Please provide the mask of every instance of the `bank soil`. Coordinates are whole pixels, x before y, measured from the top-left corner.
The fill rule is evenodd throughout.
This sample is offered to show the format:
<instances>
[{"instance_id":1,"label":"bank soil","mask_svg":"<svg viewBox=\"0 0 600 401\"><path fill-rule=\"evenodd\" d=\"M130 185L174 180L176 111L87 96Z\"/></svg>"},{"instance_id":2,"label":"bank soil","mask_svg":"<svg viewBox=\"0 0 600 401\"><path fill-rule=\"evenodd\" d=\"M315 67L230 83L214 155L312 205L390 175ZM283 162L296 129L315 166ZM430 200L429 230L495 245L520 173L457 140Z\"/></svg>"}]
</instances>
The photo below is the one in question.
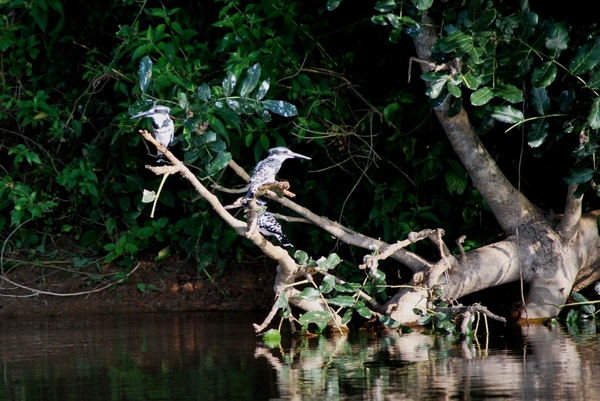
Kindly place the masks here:
<instances>
[{"instance_id":1,"label":"bank soil","mask_svg":"<svg viewBox=\"0 0 600 401\"><path fill-rule=\"evenodd\" d=\"M273 287L276 266L265 259L243 264L233 263L220 271L214 266L208 266L205 271L199 270L192 260L183 260L175 256L166 258L159 262L148 260L139 260L139 267L122 283L111 289L75 296L61 296L41 294L31 296L32 292L17 288L3 280L0 284L0 316L6 318L32 315L45 316L55 316L69 314L96 314L173 311L270 309L274 298ZM100 270L73 273L72 269L57 267L42 266L24 261L19 266L6 272L6 277L14 282L35 290L60 294L70 294L93 290L107 284L106 280L123 269L108 266ZM106 278L101 281L97 280L99 274Z\"/></svg>"}]
</instances>

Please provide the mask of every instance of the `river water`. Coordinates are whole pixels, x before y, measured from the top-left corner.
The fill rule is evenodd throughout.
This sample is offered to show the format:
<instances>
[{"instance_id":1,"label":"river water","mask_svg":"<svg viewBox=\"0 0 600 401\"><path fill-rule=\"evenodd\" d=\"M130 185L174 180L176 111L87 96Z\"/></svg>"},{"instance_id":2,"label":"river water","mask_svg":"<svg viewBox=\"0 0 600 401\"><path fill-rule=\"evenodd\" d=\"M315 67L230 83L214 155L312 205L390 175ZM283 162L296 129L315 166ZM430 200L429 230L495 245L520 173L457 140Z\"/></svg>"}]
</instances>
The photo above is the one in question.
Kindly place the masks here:
<instances>
[{"instance_id":1,"label":"river water","mask_svg":"<svg viewBox=\"0 0 600 401\"><path fill-rule=\"evenodd\" d=\"M266 314L250 312L199 312L186 313L7 319L0 321L0 355L2 366L0 385L0 400L112 400L409 400L477 400L482 399L525 400L600 400L600 382L594 373L600 372L600 342L593 323L585 323L582 329L569 333L563 326L495 327L489 337L481 335L475 340L463 341L448 337L433 337L414 332L409 334L360 332L347 336L337 335L298 340L284 335L280 347L270 348L254 335L251 324L262 320Z\"/></svg>"}]
</instances>

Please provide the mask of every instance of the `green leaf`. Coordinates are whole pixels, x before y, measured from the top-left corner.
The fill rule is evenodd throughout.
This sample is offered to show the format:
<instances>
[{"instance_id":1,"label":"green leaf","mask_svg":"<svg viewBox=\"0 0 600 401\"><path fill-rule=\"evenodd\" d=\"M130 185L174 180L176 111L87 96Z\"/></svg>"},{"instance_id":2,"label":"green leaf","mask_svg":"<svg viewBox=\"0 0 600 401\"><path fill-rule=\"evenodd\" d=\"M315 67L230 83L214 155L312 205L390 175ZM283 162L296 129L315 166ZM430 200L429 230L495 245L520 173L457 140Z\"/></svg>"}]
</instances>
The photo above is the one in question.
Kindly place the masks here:
<instances>
[{"instance_id":1,"label":"green leaf","mask_svg":"<svg viewBox=\"0 0 600 401\"><path fill-rule=\"evenodd\" d=\"M587 72L593 69L600 61L600 45L597 43L592 44L588 43L579 47L577 53L574 58L570 61L569 68L572 73L579 75Z\"/></svg>"},{"instance_id":2,"label":"green leaf","mask_svg":"<svg viewBox=\"0 0 600 401\"><path fill-rule=\"evenodd\" d=\"M319 328L320 333L326 328L327 322L331 321L331 316L328 312L322 311L311 311L299 316L299 322L304 326L312 323L316 324Z\"/></svg>"},{"instance_id":3,"label":"green leaf","mask_svg":"<svg viewBox=\"0 0 600 401\"><path fill-rule=\"evenodd\" d=\"M326 7L328 11L332 11L336 9L340 4L343 1L341 0L328 0L326 6Z\"/></svg>"},{"instance_id":4,"label":"green leaf","mask_svg":"<svg viewBox=\"0 0 600 401\"><path fill-rule=\"evenodd\" d=\"M143 94L146 90L150 82L152 74L152 66L153 64L149 56L144 56L140 62L138 73L138 83Z\"/></svg>"},{"instance_id":5,"label":"green leaf","mask_svg":"<svg viewBox=\"0 0 600 401\"><path fill-rule=\"evenodd\" d=\"M534 87L541 88L547 87L549 85L555 80L557 73L557 69L556 65L552 62L545 62L536 68L535 68L531 76L531 82Z\"/></svg>"},{"instance_id":6,"label":"green leaf","mask_svg":"<svg viewBox=\"0 0 600 401\"><path fill-rule=\"evenodd\" d=\"M297 250L294 255L294 258L299 265L307 265L309 261L309 257L307 253L303 251L299 250Z\"/></svg>"},{"instance_id":7,"label":"green leaf","mask_svg":"<svg viewBox=\"0 0 600 401\"><path fill-rule=\"evenodd\" d=\"M588 116L588 123L591 129L596 129L600 128L600 97L597 97L593 102L590 112Z\"/></svg>"},{"instance_id":8,"label":"green leaf","mask_svg":"<svg viewBox=\"0 0 600 401\"><path fill-rule=\"evenodd\" d=\"M462 94L460 89L458 85L453 84L449 79L447 87L449 93L456 98L460 98Z\"/></svg>"},{"instance_id":9,"label":"green leaf","mask_svg":"<svg viewBox=\"0 0 600 401\"><path fill-rule=\"evenodd\" d=\"M186 95L185 92L180 92L178 95L178 101L179 105L182 110L186 110L188 107L189 103Z\"/></svg>"},{"instance_id":10,"label":"green leaf","mask_svg":"<svg viewBox=\"0 0 600 401\"><path fill-rule=\"evenodd\" d=\"M317 264L321 270L329 270L335 268L341 261L340 257L335 253L331 253L326 259L322 257L317 260Z\"/></svg>"},{"instance_id":11,"label":"green leaf","mask_svg":"<svg viewBox=\"0 0 600 401\"><path fill-rule=\"evenodd\" d=\"M481 83L480 79L474 75L471 71L470 71L465 74L460 76L461 77L467 86L468 88L473 90L477 88Z\"/></svg>"},{"instance_id":12,"label":"green leaf","mask_svg":"<svg viewBox=\"0 0 600 401\"><path fill-rule=\"evenodd\" d=\"M400 122L404 109L400 104L396 103L392 103L385 107L383 114L386 122L391 125Z\"/></svg>"},{"instance_id":13,"label":"green leaf","mask_svg":"<svg viewBox=\"0 0 600 401\"><path fill-rule=\"evenodd\" d=\"M395 1L396 0L381 0L376 3L374 8L378 11L383 13L387 13L392 10L393 10L399 7L398 6Z\"/></svg>"},{"instance_id":14,"label":"green leaf","mask_svg":"<svg viewBox=\"0 0 600 401\"><path fill-rule=\"evenodd\" d=\"M242 83L240 90L240 96L245 97L255 88L258 83L261 73L261 67L259 63L255 63L247 72L246 77Z\"/></svg>"},{"instance_id":15,"label":"green leaf","mask_svg":"<svg viewBox=\"0 0 600 401\"><path fill-rule=\"evenodd\" d=\"M400 323L397 321L387 316L383 315L379 318L379 319L382 324L388 327L392 328L396 328L400 327Z\"/></svg>"},{"instance_id":16,"label":"green leaf","mask_svg":"<svg viewBox=\"0 0 600 401\"><path fill-rule=\"evenodd\" d=\"M448 192L452 194L454 192L459 195L463 193L466 188L467 180L466 173L461 175L457 174L454 170L450 170L446 172L445 177Z\"/></svg>"},{"instance_id":17,"label":"green leaf","mask_svg":"<svg viewBox=\"0 0 600 401\"><path fill-rule=\"evenodd\" d=\"M319 287L320 292L325 294L331 292L335 286L336 282L335 278L332 274L329 274L325 275Z\"/></svg>"},{"instance_id":18,"label":"green leaf","mask_svg":"<svg viewBox=\"0 0 600 401\"><path fill-rule=\"evenodd\" d=\"M369 319L372 317L372 312L368 307L364 306L360 307L355 308L355 310L363 317Z\"/></svg>"},{"instance_id":19,"label":"green leaf","mask_svg":"<svg viewBox=\"0 0 600 401\"><path fill-rule=\"evenodd\" d=\"M600 72L595 72L589 80L587 84L588 88L595 90L596 90L600 89Z\"/></svg>"},{"instance_id":20,"label":"green leaf","mask_svg":"<svg viewBox=\"0 0 600 401\"><path fill-rule=\"evenodd\" d=\"M260 103L265 107L265 108L272 112L280 115L285 117L289 117L297 115L297 110L295 106L287 102L279 100L265 100Z\"/></svg>"},{"instance_id":21,"label":"green leaf","mask_svg":"<svg viewBox=\"0 0 600 401\"><path fill-rule=\"evenodd\" d=\"M441 76L438 80L434 82L427 88L426 93L429 98L434 99L440 96L446 85L446 84L450 77L446 75Z\"/></svg>"},{"instance_id":22,"label":"green leaf","mask_svg":"<svg viewBox=\"0 0 600 401\"><path fill-rule=\"evenodd\" d=\"M146 189L144 189L144 191L142 194L142 203L149 203L154 202L154 200L156 197L156 193L153 191L149 191Z\"/></svg>"},{"instance_id":23,"label":"green leaf","mask_svg":"<svg viewBox=\"0 0 600 401\"><path fill-rule=\"evenodd\" d=\"M285 292L282 292L277 299L275 306L276 308L285 309L288 307L288 302L287 297L285 294Z\"/></svg>"},{"instance_id":24,"label":"green leaf","mask_svg":"<svg viewBox=\"0 0 600 401\"><path fill-rule=\"evenodd\" d=\"M569 38L567 30L563 23L557 23L552 25L548 31L545 44L547 49L552 52L551 56L556 59L564 49L565 50L568 46L568 42Z\"/></svg>"},{"instance_id":25,"label":"green leaf","mask_svg":"<svg viewBox=\"0 0 600 401\"><path fill-rule=\"evenodd\" d=\"M533 34L538 23L538 15L532 12L528 11L523 16L519 22L520 32L521 30L520 38L525 39Z\"/></svg>"},{"instance_id":26,"label":"green leaf","mask_svg":"<svg viewBox=\"0 0 600 401\"><path fill-rule=\"evenodd\" d=\"M197 93L198 96L202 101L207 102L211 97L211 90L209 86L205 83L204 83L198 88Z\"/></svg>"},{"instance_id":27,"label":"green leaf","mask_svg":"<svg viewBox=\"0 0 600 401\"><path fill-rule=\"evenodd\" d=\"M569 171L569 173L565 176L564 180L567 184L572 185L577 185L582 184L588 182L594 177L595 171L589 168L574 168Z\"/></svg>"},{"instance_id":28,"label":"green leaf","mask_svg":"<svg viewBox=\"0 0 600 401\"><path fill-rule=\"evenodd\" d=\"M218 153L215 157L208 165L206 169L206 173L210 176L215 174L225 168L231 159L231 153L223 151Z\"/></svg>"},{"instance_id":29,"label":"green leaf","mask_svg":"<svg viewBox=\"0 0 600 401\"><path fill-rule=\"evenodd\" d=\"M141 283L140 283L136 285L138 286L137 287L140 291L140 292L144 293L146 290L146 285Z\"/></svg>"},{"instance_id":30,"label":"green leaf","mask_svg":"<svg viewBox=\"0 0 600 401\"><path fill-rule=\"evenodd\" d=\"M572 292L572 295L575 302L580 303L585 302L589 302L589 301L586 297L581 294L577 292ZM581 305L580 308L583 313L588 314L592 314L596 311L594 305L588 304L590 305Z\"/></svg>"},{"instance_id":31,"label":"green leaf","mask_svg":"<svg viewBox=\"0 0 600 401\"><path fill-rule=\"evenodd\" d=\"M352 296L345 295L341 295L334 298L330 299L327 300L328 303L342 307L348 307L353 305L356 303L356 299Z\"/></svg>"},{"instance_id":32,"label":"green leaf","mask_svg":"<svg viewBox=\"0 0 600 401\"><path fill-rule=\"evenodd\" d=\"M305 287L297 297L301 300L309 301L314 301L320 298L320 292L316 289L313 287Z\"/></svg>"},{"instance_id":33,"label":"green leaf","mask_svg":"<svg viewBox=\"0 0 600 401\"><path fill-rule=\"evenodd\" d=\"M418 10L422 12L423 11L428 9L432 6L433 2L433 0L411 0Z\"/></svg>"},{"instance_id":34,"label":"green leaf","mask_svg":"<svg viewBox=\"0 0 600 401\"><path fill-rule=\"evenodd\" d=\"M353 314L353 310L351 309L347 309L342 318L342 324L347 324L351 321Z\"/></svg>"},{"instance_id":35,"label":"green leaf","mask_svg":"<svg viewBox=\"0 0 600 401\"><path fill-rule=\"evenodd\" d=\"M532 148L536 148L542 145L546 139L548 135L549 124L544 117L542 119L534 121L531 125L527 138L528 140L528 145Z\"/></svg>"},{"instance_id":36,"label":"green leaf","mask_svg":"<svg viewBox=\"0 0 600 401\"><path fill-rule=\"evenodd\" d=\"M459 48L467 52L471 52L473 45L473 38L470 36L458 30L448 36L442 37L436 42L435 47L439 52L448 53L453 51Z\"/></svg>"},{"instance_id":37,"label":"green leaf","mask_svg":"<svg viewBox=\"0 0 600 401\"><path fill-rule=\"evenodd\" d=\"M531 100L532 104L537 112L541 115L545 115L550 108L550 101L549 97L545 88L532 88L531 93Z\"/></svg>"},{"instance_id":38,"label":"green leaf","mask_svg":"<svg viewBox=\"0 0 600 401\"><path fill-rule=\"evenodd\" d=\"M511 103L519 103L523 101L523 94L522 90L521 90L516 87L512 85L504 85L500 84L493 89L494 95L499 97Z\"/></svg>"},{"instance_id":39,"label":"green leaf","mask_svg":"<svg viewBox=\"0 0 600 401\"><path fill-rule=\"evenodd\" d=\"M472 93L470 97L471 104L475 106L481 106L487 104L494 96L494 90L490 87L484 87Z\"/></svg>"},{"instance_id":40,"label":"green leaf","mask_svg":"<svg viewBox=\"0 0 600 401\"><path fill-rule=\"evenodd\" d=\"M335 286L335 290L339 292L352 293L354 293L361 288L361 285L357 283L343 283L345 284Z\"/></svg>"},{"instance_id":41,"label":"green leaf","mask_svg":"<svg viewBox=\"0 0 600 401\"><path fill-rule=\"evenodd\" d=\"M255 100L260 100L265 96L268 91L270 87L270 78L268 78L261 82L261 83L257 91L254 96Z\"/></svg>"},{"instance_id":42,"label":"green leaf","mask_svg":"<svg viewBox=\"0 0 600 401\"><path fill-rule=\"evenodd\" d=\"M270 344L272 343L276 343L275 347L276 345L277 347L281 340L281 335L278 329L271 329L264 333L262 337L264 342L269 344L269 347L274 347Z\"/></svg>"},{"instance_id":43,"label":"green leaf","mask_svg":"<svg viewBox=\"0 0 600 401\"><path fill-rule=\"evenodd\" d=\"M230 71L228 71L226 76L223 80L222 84L224 96L230 96L233 92L234 89L236 85L236 78L234 74Z\"/></svg>"},{"instance_id":44,"label":"green leaf","mask_svg":"<svg viewBox=\"0 0 600 401\"><path fill-rule=\"evenodd\" d=\"M491 117L499 121L511 124L515 124L521 122L524 118L523 113L519 110L509 105L505 105L501 106L495 106L491 107Z\"/></svg>"}]
</instances>

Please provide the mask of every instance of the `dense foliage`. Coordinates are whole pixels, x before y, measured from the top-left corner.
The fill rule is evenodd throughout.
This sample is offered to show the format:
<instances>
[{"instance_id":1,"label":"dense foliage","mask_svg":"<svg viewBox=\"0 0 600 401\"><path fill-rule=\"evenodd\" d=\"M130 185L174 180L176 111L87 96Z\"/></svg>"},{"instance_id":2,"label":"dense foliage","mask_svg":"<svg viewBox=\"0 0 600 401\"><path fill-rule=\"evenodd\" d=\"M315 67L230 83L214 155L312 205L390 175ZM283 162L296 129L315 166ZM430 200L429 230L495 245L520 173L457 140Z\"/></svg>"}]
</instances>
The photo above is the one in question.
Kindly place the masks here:
<instances>
[{"instance_id":1,"label":"dense foliage","mask_svg":"<svg viewBox=\"0 0 600 401\"><path fill-rule=\"evenodd\" d=\"M540 176L549 177L552 190L566 183L580 184L580 193L595 186L600 108L599 42L596 28L576 31L566 22L538 16L525 2L512 9L503 4L476 0L436 4L429 0L363 2L359 1L225 1L183 4L124 1L105 4L42 0L30 3L16 0L0 2L1 100L0 113L1 135L0 230L9 250L28 249L33 254L44 254L49 243L64 235L76 240L85 256L99 255L128 269L140 251L148 250L160 257L172 252L196 256L200 270L206 264L246 258L251 248L219 220L184 180L171 176L162 190L155 219L150 217L151 206L142 202L142 190L157 188L160 180L143 169L154 153L139 136L138 129L149 127L149 121L130 120L130 116L156 103L169 106L176 121L177 137L172 149L209 186L211 182L238 188L244 183L225 167L231 158L249 170L270 147L283 145L314 158L309 167L283 167L279 176L289 180L300 204L368 235L392 242L425 227L443 227L449 237L467 234L466 250L494 240L499 234L478 192L469 186L466 173L429 114L430 107L450 96L456 112L463 106L471 113L488 148L512 179L523 182L523 190L537 203L560 210L565 191L553 192ZM419 35L420 12L431 7L430 14L444 21L442 36L433 53L440 70L420 76L430 83L425 95L409 37ZM315 254L327 254L336 248L348 269L362 258L317 229L289 224L284 229L297 247ZM235 199L232 195L220 194L225 204ZM523 133L531 150L524 150ZM410 64L412 81L406 84Z\"/></svg>"},{"instance_id":2,"label":"dense foliage","mask_svg":"<svg viewBox=\"0 0 600 401\"><path fill-rule=\"evenodd\" d=\"M142 189L156 189L159 181L142 167L153 159L136 130L150 125L129 119L130 114L154 102L172 107L178 135L173 151L197 169L198 176L232 187L244 184L223 167L230 156L249 170L270 146L285 145L314 157L309 169L283 168L281 176L292 180L292 188L307 207L356 228L391 241L421 227L447 222L446 229L476 227L482 206L477 194L466 187L466 175L437 132L430 131L426 103L419 104L404 82L406 57L398 58L385 44L386 33L369 22L370 6L350 11L337 23L320 2L229 2L181 7L115 2L108 7L89 4L65 4L56 0L30 4L18 1L4 2L0 46L3 58L2 123L2 171L0 229L12 248L44 253L48 242L60 236L75 237L81 246L101 253L127 267L141 250L171 247L171 251L197 255L202 264L214 257L242 259L247 251L233 231L222 226L185 182L171 177L162 192L156 219L149 219L150 206L141 202ZM318 230L289 226L285 229L300 247L324 253L336 245ZM398 70L381 82L372 69ZM206 135L194 134L205 120L210 124ZM388 51L389 60L374 60L379 51ZM462 206L456 219L457 196L461 194ZM287 102L283 110L278 110L276 100Z\"/></svg>"}]
</instances>

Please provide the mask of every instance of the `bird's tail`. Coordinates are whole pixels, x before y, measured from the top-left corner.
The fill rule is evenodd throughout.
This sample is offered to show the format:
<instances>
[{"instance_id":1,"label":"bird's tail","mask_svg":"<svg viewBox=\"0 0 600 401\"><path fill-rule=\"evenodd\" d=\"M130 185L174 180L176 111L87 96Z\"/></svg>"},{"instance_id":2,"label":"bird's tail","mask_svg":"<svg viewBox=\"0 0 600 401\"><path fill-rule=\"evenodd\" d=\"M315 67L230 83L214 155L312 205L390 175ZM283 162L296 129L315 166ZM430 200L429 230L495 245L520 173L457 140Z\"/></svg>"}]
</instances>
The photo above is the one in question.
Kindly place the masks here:
<instances>
[{"instance_id":1,"label":"bird's tail","mask_svg":"<svg viewBox=\"0 0 600 401\"><path fill-rule=\"evenodd\" d=\"M288 239L287 239L285 235L279 235L277 237L281 245L285 247L294 247L292 243L290 243Z\"/></svg>"}]
</instances>

